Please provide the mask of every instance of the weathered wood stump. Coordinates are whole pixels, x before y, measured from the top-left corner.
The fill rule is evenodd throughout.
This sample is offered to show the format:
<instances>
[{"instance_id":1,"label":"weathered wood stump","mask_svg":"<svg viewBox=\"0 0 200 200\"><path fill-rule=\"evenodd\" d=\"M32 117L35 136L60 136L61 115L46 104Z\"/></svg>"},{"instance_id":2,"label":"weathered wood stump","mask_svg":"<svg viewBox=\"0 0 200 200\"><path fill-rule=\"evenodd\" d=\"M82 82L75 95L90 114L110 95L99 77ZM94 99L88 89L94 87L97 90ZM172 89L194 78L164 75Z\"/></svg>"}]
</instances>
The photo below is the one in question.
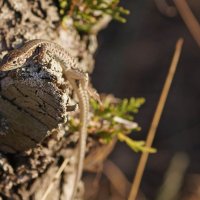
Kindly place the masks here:
<instances>
[{"instance_id":1,"label":"weathered wood stump","mask_svg":"<svg viewBox=\"0 0 200 200\"><path fill-rule=\"evenodd\" d=\"M73 161L75 148L79 137L77 133L69 133L67 130L68 126L67 121L68 116L76 107L77 102L73 93L73 89L67 81L63 79L61 66L54 61L46 65L42 65L34 58L31 63L24 67L19 69L0 73L0 122L1 124L0 137L0 199L41 199L49 184L54 181L54 187L46 199L68 199L68 194L72 189L72 180L76 172ZM46 39L57 43L61 45L71 53L77 60L81 69L91 74L94 63L93 55L97 47L96 36L88 34L80 35L71 23L67 23L65 29L59 25L60 21L57 9L52 0L38 0L34 1L24 0L4 0L0 2L0 50L1 48L0 58L2 59L5 54L14 48L20 47L25 41L33 39ZM65 170L61 177L56 180L53 179L55 173L65 158L69 159ZM83 192L79 191L79 197L83 199ZM87 168L91 167L87 160ZM106 25L102 23L102 28Z\"/></svg>"},{"instance_id":2,"label":"weathered wood stump","mask_svg":"<svg viewBox=\"0 0 200 200\"><path fill-rule=\"evenodd\" d=\"M59 86L58 83L52 81L55 78L50 77L51 73L46 72L43 70L39 70L38 67L31 66L27 66L26 71L20 70L10 72L6 73L6 75L1 81L1 97L0 102L1 104L0 111L2 115L2 120L5 125L0 136L0 150L13 153L23 151L36 146L36 144L40 143L46 136L48 131L52 130L53 128L57 128L58 124L64 122L66 112L66 108L68 99L65 91L61 89L62 85ZM35 71L34 68L37 68Z\"/></svg>"}]
</instances>

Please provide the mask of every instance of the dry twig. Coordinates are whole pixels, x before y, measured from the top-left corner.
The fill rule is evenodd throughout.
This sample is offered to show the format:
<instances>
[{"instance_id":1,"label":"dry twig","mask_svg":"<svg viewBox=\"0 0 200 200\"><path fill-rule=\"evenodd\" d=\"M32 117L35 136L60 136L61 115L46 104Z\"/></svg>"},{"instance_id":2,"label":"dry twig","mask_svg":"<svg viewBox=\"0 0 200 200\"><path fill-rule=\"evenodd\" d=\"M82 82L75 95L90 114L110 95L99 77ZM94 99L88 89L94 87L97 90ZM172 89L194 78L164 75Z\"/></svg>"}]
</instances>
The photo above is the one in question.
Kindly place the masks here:
<instances>
[{"instance_id":1,"label":"dry twig","mask_svg":"<svg viewBox=\"0 0 200 200\"><path fill-rule=\"evenodd\" d=\"M110 181L112 185L121 196L122 197L125 199L127 199L128 195L128 192L131 186L131 185L124 174L123 173L114 163L109 160L105 160L107 161L104 164L104 166L103 171L106 176Z\"/></svg>"},{"instance_id":2,"label":"dry twig","mask_svg":"<svg viewBox=\"0 0 200 200\"><path fill-rule=\"evenodd\" d=\"M48 195L51 191L53 188L55 181L58 180L58 179L64 170L67 165L69 161L69 158L66 158L63 162L62 164L59 168L57 172L53 178L52 182L50 183L43 196L41 200L46 200L46 199Z\"/></svg>"},{"instance_id":3,"label":"dry twig","mask_svg":"<svg viewBox=\"0 0 200 200\"><path fill-rule=\"evenodd\" d=\"M183 39L181 37L177 42L175 51L170 68L164 85L158 104L153 118L151 126L148 133L146 142L146 146L150 148L152 145L155 135L160 119L166 100L168 94L176 69L180 56L182 48L183 43ZM143 152L138 165L136 172L129 197L129 200L135 200L137 195L141 180L143 175L144 169L146 165L149 153L147 152Z\"/></svg>"},{"instance_id":4,"label":"dry twig","mask_svg":"<svg viewBox=\"0 0 200 200\"><path fill-rule=\"evenodd\" d=\"M187 0L174 0L174 2L178 10L178 12L179 12L187 27L195 40L199 46L200 48L200 25L197 20L193 14L186 1Z\"/></svg>"},{"instance_id":5,"label":"dry twig","mask_svg":"<svg viewBox=\"0 0 200 200\"><path fill-rule=\"evenodd\" d=\"M177 12L176 8L173 6L168 5L166 1L167 0L154 0L155 3L158 9L162 14L167 16L168 17L172 17L176 16Z\"/></svg>"},{"instance_id":6,"label":"dry twig","mask_svg":"<svg viewBox=\"0 0 200 200\"><path fill-rule=\"evenodd\" d=\"M72 16L73 13L75 8L78 3L78 0L72 0L71 6L70 7L69 14L67 15Z\"/></svg>"}]
</instances>

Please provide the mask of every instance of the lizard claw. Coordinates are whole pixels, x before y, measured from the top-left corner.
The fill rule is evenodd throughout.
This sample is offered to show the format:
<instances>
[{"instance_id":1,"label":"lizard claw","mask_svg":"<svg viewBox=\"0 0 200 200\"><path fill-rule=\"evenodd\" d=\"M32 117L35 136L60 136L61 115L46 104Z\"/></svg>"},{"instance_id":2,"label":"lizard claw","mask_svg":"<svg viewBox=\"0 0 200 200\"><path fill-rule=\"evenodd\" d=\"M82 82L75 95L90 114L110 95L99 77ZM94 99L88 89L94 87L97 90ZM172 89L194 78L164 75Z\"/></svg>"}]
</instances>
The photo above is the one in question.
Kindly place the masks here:
<instances>
[{"instance_id":1,"label":"lizard claw","mask_svg":"<svg viewBox=\"0 0 200 200\"><path fill-rule=\"evenodd\" d=\"M102 105L102 100L101 102L100 96L96 90L90 86L88 86L87 89L88 92L91 97L95 100L101 105Z\"/></svg>"}]
</instances>

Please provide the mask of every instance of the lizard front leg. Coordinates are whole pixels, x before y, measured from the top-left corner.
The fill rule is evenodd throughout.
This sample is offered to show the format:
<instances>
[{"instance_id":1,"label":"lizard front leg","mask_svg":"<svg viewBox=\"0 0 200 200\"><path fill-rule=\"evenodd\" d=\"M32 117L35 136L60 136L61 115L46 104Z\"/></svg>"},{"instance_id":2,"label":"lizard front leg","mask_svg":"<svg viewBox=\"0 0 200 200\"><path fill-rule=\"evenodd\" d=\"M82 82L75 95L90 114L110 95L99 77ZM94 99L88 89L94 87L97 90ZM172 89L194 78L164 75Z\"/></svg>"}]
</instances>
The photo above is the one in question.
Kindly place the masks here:
<instances>
[{"instance_id":1,"label":"lizard front leg","mask_svg":"<svg viewBox=\"0 0 200 200\"><path fill-rule=\"evenodd\" d=\"M97 91L89 85L89 77L87 73L81 72L77 69L70 69L65 72L67 73L66 76L67 76L80 81L82 85L88 93L90 97L91 97L97 101L98 101L98 103L102 104L100 98L100 97Z\"/></svg>"},{"instance_id":2,"label":"lizard front leg","mask_svg":"<svg viewBox=\"0 0 200 200\"><path fill-rule=\"evenodd\" d=\"M47 48L43 45L42 45L38 47L37 48L35 53L36 55L35 54L34 59L37 59L38 62L43 65L47 65L52 61L53 57L53 56Z\"/></svg>"}]
</instances>

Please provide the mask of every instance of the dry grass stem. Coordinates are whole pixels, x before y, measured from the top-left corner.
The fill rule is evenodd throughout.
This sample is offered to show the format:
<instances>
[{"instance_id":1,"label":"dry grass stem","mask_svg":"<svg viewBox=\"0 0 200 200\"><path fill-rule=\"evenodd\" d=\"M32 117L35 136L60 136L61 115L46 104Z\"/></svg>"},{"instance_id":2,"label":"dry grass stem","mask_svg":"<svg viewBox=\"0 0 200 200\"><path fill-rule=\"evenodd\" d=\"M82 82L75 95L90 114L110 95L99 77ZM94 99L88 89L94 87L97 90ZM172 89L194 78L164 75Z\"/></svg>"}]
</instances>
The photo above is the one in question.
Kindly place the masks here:
<instances>
[{"instance_id":1,"label":"dry grass stem","mask_svg":"<svg viewBox=\"0 0 200 200\"><path fill-rule=\"evenodd\" d=\"M177 9L185 23L193 37L199 46L200 48L200 26L197 20L193 14L186 1L187 0L174 0L175 6L176 4Z\"/></svg>"},{"instance_id":2,"label":"dry grass stem","mask_svg":"<svg viewBox=\"0 0 200 200\"><path fill-rule=\"evenodd\" d=\"M168 17L172 17L176 16L177 12L176 7L168 5L166 1L167 0L154 0L154 1L156 5L156 6L160 12L164 15Z\"/></svg>"},{"instance_id":3,"label":"dry grass stem","mask_svg":"<svg viewBox=\"0 0 200 200\"><path fill-rule=\"evenodd\" d=\"M154 139L155 135L160 119L166 100L172 81L175 73L180 56L183 44L183 40L181 37L177 42L174 55L169 70L163 89L154 115L147 137L146 144L147 147L151 147ZM137 195L141 180L143 175L144 169L146 165L149 153L147 152L143 152L139 162L133 182L131 190L129 197L129 200L135 200Z\"/></svg>"},{"instance_id":4,"label":"dry grass stem","mask_svg":"<svg viewBox=\"0 0 200 200\"><path fill-rule=\"evenodd\" d=\"M161 187L157 197L156 200L172 200L179 199L178 197L180 193L180 189L182 188L186 171L189 165L189 156L184 153L176 153L173 157L170 163L164 178L164 180Z\"/></svg>"},{"instance_id":5,"label":"dry grass stem","mask_svg":"<svg viewBox=\"0 0 200 200\"><path fill-rule=\"evenodd\" d=\"M46 199L48 195L51 191L53 188L55 182L60 176L64 170L69 161L69 158L66 158L63 162L61 166L59 168L57 172L53 178L52 182L50 183L43 196L41 200L46 200Z\"/></svg>"},{"instance_id":6,"label":"dry grass stem","mask_svg":"<svg viewBox=\"0 0 200 200\"><path fill-rule=\"evenodd\" d=\"M129 190L130 190L131 185L124 174L123 173L114 163L109 160L106 160L106 162L104 164L103 172L110 181L112 185L120 195L123 199L127 199Z\"/></svg>"}]
</instances>

